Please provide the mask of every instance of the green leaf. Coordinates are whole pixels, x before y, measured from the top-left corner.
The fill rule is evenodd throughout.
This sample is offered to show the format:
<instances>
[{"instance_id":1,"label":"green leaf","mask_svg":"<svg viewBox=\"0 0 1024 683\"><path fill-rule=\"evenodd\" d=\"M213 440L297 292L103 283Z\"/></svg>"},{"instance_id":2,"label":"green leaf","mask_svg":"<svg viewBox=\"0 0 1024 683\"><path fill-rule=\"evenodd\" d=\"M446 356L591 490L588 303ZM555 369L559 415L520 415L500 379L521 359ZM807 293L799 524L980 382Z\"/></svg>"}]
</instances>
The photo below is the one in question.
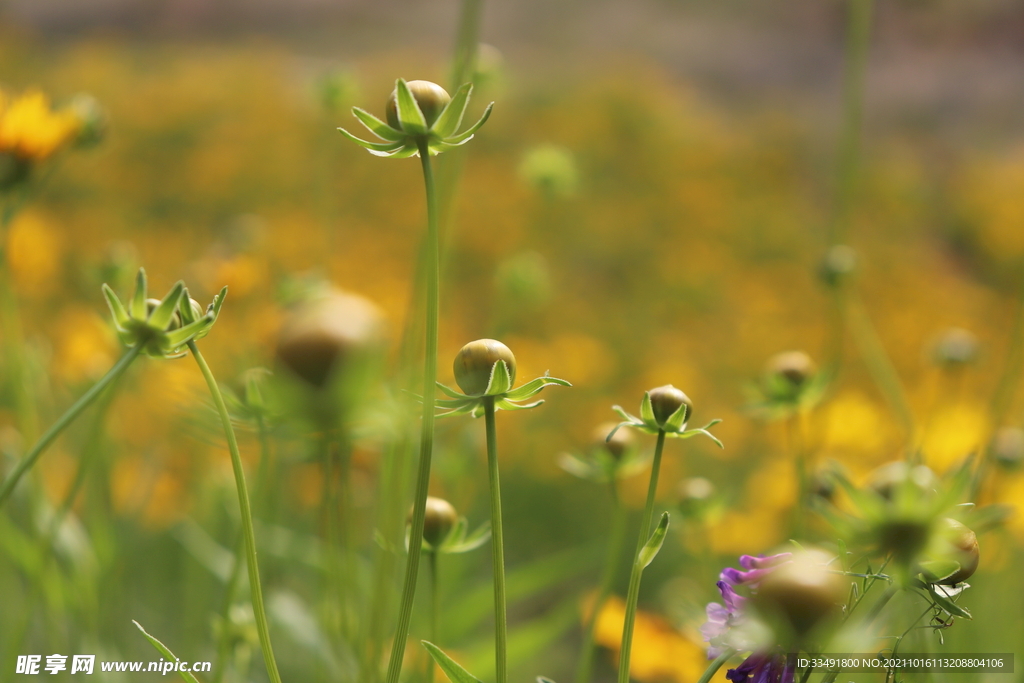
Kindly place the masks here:
<instances>
[{"instance_id":1,"label":"green leaf","mask_svg":"<svg viewBox=\"0 0 1024 683\"><path fill-rule=\"evenodd\" d=\"M483 126L488 119L493 109L494 103L490 103L485 110L481 118L472 126L464 132L453 137L448 138L443 141L447 144L458 145L468 141L479 128Z\"/></svg>"},{"instance_id":2,"label":"green leaf","mask_svg":"<svg viewBox=\"0 0 1024 683\"><path fill-rule=\"evenodd\" d=\"M390 152L399 149L404 146L405 142L392 142L378 143L366 141L353 135L346 130L339 127L338 130L347 138L364 148L373 152Z\"/></svg>"},{"instance_id":3,"label":"green leaf","mask_svg":"<svg viewBox=\"0 0 1024 683\"><path fill-rule=\"evenodd\" d=\"M448 554L459 554L471 551L485 544L491 537L491 527L489 522L485 522L479 527L459 542L446 545L441 548L441 552Z\"/></svg>"},{"instance_id":4,"label":"green leaf","mask_svg":"<svg viewBox=\"0 0 1024 683\"><path fill-rule=\"evenodd\" d=\"M432 132L442 138L447 138L455 134L461 125L473 87L471 83L466 83L460 87L433 125Z\"/></svg>"},{"instance_id":5,"label":"green leaf","mask_svg":"<svg viewBox=\"0 0 1024 683\"><path fill-rule=\"evenodd\" d=\"M845 572L849 572L849 563L847 547L845 541L840 537L837 541L837 550L842 570Z\"/></svg>"},{"instance_id":6,"label":"green leaf","mask_svg":"<svg viewBox=\"0 0 1024 683\"><path fill-rule=\"evenodd\" d=\"M495 408L500 410L513 411L531 409L541 405L546 401L540 400L531 403L523 404L514 403L505 399L501 399L495 402Z\"/></svg>"},{"instance_id":7,"label":"green leaf","mask_svg":"<svg viewBox=\"0 0 1024 683\"><path fill-rule=\"evenodd\" d=\"M428 128L424 116L404 79L398 79L396 83L397 99L397 108L400 127L405 133L416 135L422 135L426 133Z\"/></svg>"},{"instance_id":8,"label":"green leaf","mask_svg":"<svg viewBox=\"0 0 1024 683\"><path fill-rule=\"evenodd\" d=\"M499 360L492 366L489 381L485 391L483 395L490 396L494 396L506 394L511 388L512 381L508 367L504 360Z\"/></svg>"},{"instance_id":9,"label":"green leaf","mask_svg":"<svg viewBox=\"0 0 1024 683\"><path fill-rule=\"evenodd\" d=\"M712 440L720 448L724 449L724 445L715 435L703 428L684 431L686 432L666 432L666 436L684 439L692 438L697 435L702 435Z\"/></svg>"},{"instance_id":10,"label":"green leaf","mask_svg":"<svg viewBox=\"0 0 1024 683\"><path fill-rule=\"evenodd\" d=\"M215 297L211 306L214 319L218 318L229 288L225 285ZM208 308L208 313L210 312Z\"/></svg>"},{"instance_id":11,"label":"green leaf","mask_svg":"<svg viewBox=\"0 0 1024 683\"><path fill-rule=\"evenodd\" d=\"M935 603L944 610L951 615L973 620L972 616L968 610L958 605L949 598L941 593L934 585L928 585L930 596Z\"/></svg>"},{"instance_id":12,"label":"green leaf","mask_svg":"<svg viewBox=\"0 0 1024 683\"><path fill-rule=\"evenodd\" d=\"M556 683L550 679L547 678L542 676L538 676L536 679L537 683Z\"/></svg>"},{"instance_id":13,"label":"green leaf","mask_svg":"<svg viewBox=\"0 0 1024 683\"><path fill-rule=\"evenodd\" d=\"M184 288L184 282L179 280L172 288L150 315L148 321L151 326L161 330L166 330L172 318L176 308L179 306Z\"/></svg>"},{"instance_id":14,"label":"green leaf","mask_svg":"<svg viewBox=\"0 0 1024 683\"><path fill-rule=\"evenodd\" d=\"M612 408L613 411L622 418L625 424L641 423L642 421L634 416L628 413L620 406L614 405Z\"/></svg>"},{"instance_id":15,"label":"green leaf","mask_svg":"<svg viewBox=\"0 0 1024 683\"><path fill-rule=\"evenodd\" d=\"M179 314L183 326L194 322L196 319L191 303L191 299L188 288L184 287L181 294L181 301L179 307Z\"/></svg>"},{"instance_id":16,"label":"green leaf","mask_svg":"<svg viewBox=\"0 0 1024 683\"><path fill-rule=\"evenodd\" d=\"M213 315L208 314L193 323L167 333L167 338L171 348L176 348L181 346L191 340L204 329L212 325L214 321Z\"/></svg>"},{"instance_id":17,"label":"green leaf","mask_svg":"<svg viewBox=\"0 0 1024 683\"><path fill-rule=\"evenodd\" d=\"M402 141L406 139L406 135L400 131L393 128L389 125L363 109L357 107L353 107L353 115L365 126L373 133L382 139L394 142Z\"/></svg>"},{"instance_id":18,"label":"green leaf","mask_svg":"<svg viewBox=\"0 0 1024 683\"><path fill-rule=\"evenodd\" d=\"M147 286L147 280L144 268L140 268L137 275L135 289L131 303L131 318L142 321L147 319L147 308L146 304Z\"/></svg>"},{"instance_id":19,"label":"green leaf","mask_svg":"<svg viewBox=\"0 0 1024 683\"><path fill-rule=\"evenodd\" d=\"M638 559L642 568L646 568L652 562L659 552L666 536L669 524L669 513L664 511L658 525L639 554Z\"/></svg>"},{"instance_id":20,"label":"green leaf","mask_svg":"<svg viewBox=\"0 0 1024 683\"><path fill-rule=\"evenodd\" d=\"M530 398L538 393L543 389L549 386L554 386L571 387L572 385L568 381L552 377L546 375L530 381L516 389L512 390L508 392L506 398L517 401Z\"/></svg>"},{"instance_id":21,"label":"green leaf","mask_svg":"<svg viewBox=\"0 0 1024 683\"><path fill-rule=\"evenodd\" d=\"M467 671L444 653L441 649L426 640L420 642L427 650L436 663L441 668L452 683L483 683Z\"/></svg>"},{"instance_id":22,"label":"green leaf","mask_svg":"<svg viewBox=\"0 0 1024 683\"><path fill-rule=\"evenodd\" d=\"M466 395L456 391L439 382L436 383L437 388L441 390L444 394L454 399L464 400L468 397Z\"/></svg>"},{"instance_id":23,"label":"green leaf","mask_svg":"<svg viewBox=\"0 0 1024 683\"><path fill-rule=\"evenodd\" d=\"M666 423L666 431L679 431L683 429L689 411L689 407L686 403L682 403L669 417Z\"/></svg>"},{"instance_id":24,"label":"green leaf","mask_svg":"<svg viewBox=\"0 0 1024 683\"><path fill-rule=\"evenodd\" d=\"M643 423L649 426L657 426L658 424L653 411L653 407L649 392L645 392L641 405L640 418Z\"/></svg>"},{"instance_id":25,"label":"green leaf","mask_svg":"<svg viewBox=\"0 0 1024 683\"><path fill-rule=\"evenodd\" d=\"M105 282L102 286L102 291L106 300L116 327L119 329L123 329L130 319L128 314L114 292Z\"/></svg>"},{"instance_id":26,"label":"green leaf","mask_svg":"<svg viewBox=\"0 0 1024 683\"><path fill-rule=\"evenodd\" d=\"M175 662L179 660L164 644L151 635L147 633L143 627L138 622L133 620L133 622L146 638L153 646L167 661ZM179 676L187 683L200 683L190 672L178 671Z\"/></svg>"}]
</instances>

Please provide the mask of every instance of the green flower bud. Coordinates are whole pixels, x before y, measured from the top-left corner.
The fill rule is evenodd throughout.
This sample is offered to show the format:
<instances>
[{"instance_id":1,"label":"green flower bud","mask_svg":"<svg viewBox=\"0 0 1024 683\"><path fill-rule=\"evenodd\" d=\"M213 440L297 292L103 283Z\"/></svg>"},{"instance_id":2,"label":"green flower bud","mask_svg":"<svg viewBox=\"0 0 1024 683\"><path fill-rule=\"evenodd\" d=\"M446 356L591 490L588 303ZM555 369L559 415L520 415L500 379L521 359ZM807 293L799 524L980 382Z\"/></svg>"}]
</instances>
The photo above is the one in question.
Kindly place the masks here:
<instances>
[{"instance_id":1,"label":"green flower bud","mask_svg":"<svg viewBox=\"0 0 1024 683\"><path fill-rule=\"evenodd\" d=\"M432 82L421 80L407 82L409 89L421 111L426 122L427 128L431 127L451 100L450 95L440 86ZM386 106L386 119L388 124L398 130L403 130L398 115L398 98L397 89L392 92Z\"/></svg>"},{"instance_id":2,"label":"green flower bud","mask_svg":"<svg viewBox=\"0 0 1024 683\"><path fill-rule=\"evenodd\" d=\"M332 289L328 294L299 303L285 321L277 340L276 355L278 360L293 373L316 388L321 388L356 357L378 345L382 339L383 316L378 307L364 297Z\"/></svg>"},{"instance_id":3,"label":"green flower bud","mask_svg":"<svg viewBox=\"0 0 1024 683\"><path fill-rule=\"evenodd\" d=\"M1001 467L1010 470L1015 470L1019 468L1024 460L1024 430L1017 427L1002 427L995 433L989 446L992 456Z\"/></svg>"},{"instance_id":4,"label":"green flower bud","mask_svg":"<svg viewBox=\"0 0 1024 683\"><path fill-rule=\"evenodd\" d=\"M969 331L961 328L950 328L941 334L934 343L932 355L934 361L937 365L949 368L963 367L974 362L978 355L979 344L976 336Z\"/></svg>"},{"instance_id":5,"label":"green flower bud","mask_svg":"<svg viewBox=\"0 0 1024 683\"><path fill-rule=\"evenodd\" d=\"M780 565L763 578L752 597L753 603L761 614L776 628L782 627L781 637L795 637L796 644L802 641L811 633L841 615L841 606L846 597L847 587L841 575L828 569L829 555L816 549L794 554L791 561Z\"/></svg>"},{"instance_id":6,"label":"green flower bud","mask_svg":"<svg viewBox=\"0 0 1024 683\"><path fill-rule=\"evenodd\" d=\"M486 392L494 365L500 361L504 361L507 367L510 379L514 384L516 369L516 360L510 349L501 342L491 339L482 339L468 343L460 350L453 364L453 368L456 381L461 390L468 396L480 396Z\"/></svg>"},{"instance_id":7,"label":"green flower bud","mask_svg":"<svg viewBox=\"0 0 1024 683\"><path fill-rule=\"evenodd\" d=\"M770 358L766 366L766 372L770 377L779 379L787 383L795 389L801 388L816 372L817 368L812 359L804 351L789 351L777 354Z\"/></svg>"},{"instance_id":8,"label":"green flower bud","mask_svg":"<svg viewBox=\"0 0 1024 683\"><path fill-rule=\"evenodd\" d=\"M950 518L944 518L939 524L938 534L940 546L938 556L954 560L960 564L960 569L950 576L937 582L951 586L961 582L973 575L978 566L980 558L979 547L976 535L973 531L958 521Z\"/></svg>"},{"instance_id":9,"label":"green flower bud","mask_svg":"<svg viewBox=\"0 0 1024 683\"><path fill-rule=\"evenodd\" d=\"M179 311L175 309L165 330L165 331L169 331L181 328L181 317ZM146 298L147 315L151 315L157 307L161 304L160 300L152 298Z\"/></svg>"},{"instance_id":10,"label":"green flower bud","mask_svg":"<svg viewBox=\"0 0 1024 683\"><path fill-rule=\"evenodd\" d=\"M434 497L427 497L425 510L423 540L432 547L436 548L446 539L451 530L458 521L458 516L454 507L448 501ZM414 510L410 510L406 522L411 524Z\"/></svg>"},{"instance_id":11,"label":"green flower bud","mask_svg":"<svg viewBox=\"0 0 1024 683\"><path fill-rule=\"evenodd\" d=\"M617 461L621 460L635 445L634 435L626 429L617 429L609 440L608 435L616 427L618 423L606 422L598 426L593 433L593 443L595 448L606 451Z\"/></svg>"},{"instance_id":12,"label":"green flower bud","mask_svg":"<svg viewBox=\"0 0 1024 683\"><path fill-rule=\"evenodd\" d=\"M838 286L855 271L858 259L856 251L847 245L835 245L827 250L818 268L819 276L826 285L833 287Z\"/></svg>"},{"instance_id":13,"label":"green flower bud","mask_svg":"<svg viewBox=\"0 0 1024 683\"><path fill-rule=\"evenodd\" d=\"M687 395L670 384L650 390L649 394L655 419L658 425L664 427L671 415L682 406L686 405L684 423L688 421L692 415L693 407L692 402Z\"/></svg>"}]
</instances>

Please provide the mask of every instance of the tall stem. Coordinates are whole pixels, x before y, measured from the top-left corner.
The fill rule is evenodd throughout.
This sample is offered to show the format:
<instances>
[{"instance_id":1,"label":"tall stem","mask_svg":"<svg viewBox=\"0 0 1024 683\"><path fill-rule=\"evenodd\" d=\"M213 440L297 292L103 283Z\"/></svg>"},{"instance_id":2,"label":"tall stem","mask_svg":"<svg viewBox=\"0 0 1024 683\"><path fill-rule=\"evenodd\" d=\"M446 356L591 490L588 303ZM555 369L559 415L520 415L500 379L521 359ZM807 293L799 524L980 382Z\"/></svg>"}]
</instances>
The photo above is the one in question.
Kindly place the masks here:
<instances>
[{"instance_id":1,"label":"tall stem","mask_svg":"<svg viewBox=\"0 0 1024 683\"><path fill-rule=\"evenodd\" d=\"M438 553L436 548L429 551L431 606L431 619L430 642L439 645L440 615L438 564ZM428 657L426 677L427 683L433 683L434 679L434 672L436 665L432 658Z\"/></svg>"},{"instance_id":2,"label":"tall stem","mask_svg":"<svg viewBox=\"0 0 1024 683\"><path fill-rule=\"evenodd\" d=\"M709 664L705 671L697 682L698 683L708 683L727 660L737 652L731 649L727 649L721 653L718 657Z\"/></svg>"},{"instance_id":3,"label":"tall stem","mask_svg":"<svg viewBox=\"0 0 1024 683\"><path fill-rule=\"evenodd\" d=\"M580 659L577 670L576 683L589 683L592 674L595 645L594 638L597 620L605 603L610 595L623 545L625 539L626 515L620 503L614 478L610 484L613 507L613 517L611 533L603 572L597 595L585 625L583 645Z\"/></svg>"},{"instance_id":4,"label":"tall stem","mask_svg":"<svg viewBox=\"0 0 1024 683\"><path fill-rule=\"evenodd\" d=\"M398 683L404 656L405 644L408 634L415 593L422 543L426 501L428 492L434 433L434 401L436 378L439 295L439 256L437 202L434 178L427 141L420 139L419 150L425 186L428 218L428 233L426 246L427 280L425 350L423 385L423 406L418 475L410 534L409 551L399 615L385 683Z\"/></svg>"},{"instance_id":5,"label":"tall stem","mask_svg":"<svg viewBox=\"0 0 1024 683\"><path fill-rule=\"evenodd\" d=\"M217 381L194 341L189 341L188 346L203 375L214 402L223 426L231 458L239 502L254 615L262 653L271 683L281 683L281 679L272 649L257 561L257 554L250 501L239 449L228 411Z\"/></svg>"},{"instance_id":6,"label":"tall stem","mask_svg":"<svg viewBox=\"0 0 1024 683\"><path fill-rule=\"evenodd\" d=\"M496 679L497 683L507 683L507 625L502 518L501 511L499 473L497 454L494 397L484 397L486 429L486 438L491 506L492 544L492 556L494 580L495 639Z\"/></svg>"},{"instance_id":7,"label":"tall stem","mask_svg":"<svg viewBox=\"0 0 1024 683\"><path fill-rule=\"evenodd\" d=\"M0 508L11 494L22 477L35 463L45 450L75 418L93 402L103 391L106 387L117 380L140 353L142 345L137 345L130 348L106 374L98 381L55 422L18 463L0 487Z\"/></svg>"},{"instance_id":8,"label":"tall stem","mask_svg":"<svg viewBox=\"0 0 1024 683\"><path fill-rule=\"evenodd\" d=\"M632 567L627 597L626 609L619 663L618 683L628 683L630 658L636 609L638 601L641 576L644 567L640 559L640 554L648 539L653 516L653 510L665 437L665 430L659 430L653 461L650 481L645 508Z\"/></svg>"}]
</instances>

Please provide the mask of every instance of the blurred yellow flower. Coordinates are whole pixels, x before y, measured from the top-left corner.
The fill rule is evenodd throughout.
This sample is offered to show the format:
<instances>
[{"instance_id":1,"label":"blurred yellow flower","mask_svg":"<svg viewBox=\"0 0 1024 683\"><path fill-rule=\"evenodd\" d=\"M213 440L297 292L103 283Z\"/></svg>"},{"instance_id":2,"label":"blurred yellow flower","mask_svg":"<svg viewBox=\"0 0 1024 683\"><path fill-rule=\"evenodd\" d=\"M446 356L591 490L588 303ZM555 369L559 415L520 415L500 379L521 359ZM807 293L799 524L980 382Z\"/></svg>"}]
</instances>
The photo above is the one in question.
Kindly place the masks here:
<instances>
[{"instance_id":1,"label":"blurred yellow flower","mask_svg":"<svg viewBox=\"0 0 1024 683\"><path fill-rule=\"evenodd\" d=\"M931 420L924 437L922 447L926 464L936 471L941 473L960 462L972 453L977 453L984 439L988 421L984 407L979 405L958 405L941 410Z\"/></svg>"},{"instance_id":2,"label":"blurred yellow flower","mask_svg":"<svg viewBox=\"0 0 1024 683\"><path fill-rule=\"evenodd\" d=\"M42 161L70 142L77 136L81 126L81 121L75 112L68 108L53 110L46 94L33 90L13 99L0 90L0 152L6 152L27 160Z\"/></svg>"},{"instance_id":3,"label":"blurred yellow flower","mask_svg":"<svg viewBox=\"0 0 1024 683\"><path fill-rule=\"evenodd\" d=\"M53 287L55 276L60 268L62 256L61 240L55 230L36 213L26 212L18 215L11 224L8 232L6 249L9 268L12 274L15 286L25 294L31 293L35 295Z\"/></svg>"},{"instance_id":4,"label":"blurred yellow flower","mask_svg":"<svg viewBox=\"0 0 1024 683\"><path fill-rule=\"evenodd\" d=\"M630 665L630 677L640 681L677 681L681 683L690 683L698 679L707 666L707 657L703 646L691 640L676 630L666 620L639 610L636 614ZM625 615L625 605L621 599L613 596L607 600L598 617L595 627L595 642L617 653L620 648Z\"/></svg>"},{"instance_id":5,"label":"blurred yellow flower","mask_svg":"<svg viewBox=\"0 0 1024 683\"><path fill-rule=\"evenodd\" d=\"M75 382L85 379L96 379L109 369L114 357L114 339L113 332L103 319L98 316L93 309L85 307L72 307L61 315L55 336L56 346L54 361L54 368L59 375L70 381Z\"/></svg>"}]
</instances>

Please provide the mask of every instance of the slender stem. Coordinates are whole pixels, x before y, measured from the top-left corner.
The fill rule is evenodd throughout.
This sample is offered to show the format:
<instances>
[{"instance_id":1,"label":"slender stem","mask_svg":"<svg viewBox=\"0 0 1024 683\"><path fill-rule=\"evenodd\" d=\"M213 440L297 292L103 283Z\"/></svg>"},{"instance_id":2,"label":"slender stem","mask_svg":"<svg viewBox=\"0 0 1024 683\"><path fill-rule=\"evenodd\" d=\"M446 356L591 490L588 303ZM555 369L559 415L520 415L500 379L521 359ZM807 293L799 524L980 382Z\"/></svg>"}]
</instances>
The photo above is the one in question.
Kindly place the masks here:
<instances>
[{"instance_id":1,"label":"slender stem","mask_svg":"<svg viewBox=\"0 0 1024 683\"><path fill-rule=\"evenodd\" d=\"M142 345L137 345L130 348L106 374L98 381L56 421L17 464L0 487L0 508L11 494L21 478L35 463L45 450L76 417L98 397L106 387L117 380L140 353Z\"/></svg>"},{"instance_id":2,"label":"slender stem","mask_svg":"<svg viewBox=\"0 0 1024 683\"><path fill-rule=\"evenodd\" d=\"M871 376L890 404L907 435L908 443L914 443L914 419L899 377L880 340L862 303L854 297L851 297L848 319L851 331L860 349L861 354Z\"/></svg>"},{"instance_id":3,"label":"slender stem","mask_svg":"<svg viewBox=\"0 0 1024 683\"><path fill-rule=\"evenodd\" d=\"M842 242L848 225L856 188L857 173L859 169L866 67L873 0L849 0L849 10L846 41L842 132L837 168L838 187L834 218L829 230L828 243L834 245Z\"/></svg>"},{"instance_id":4,"label":"slender stem","mask_svg":"<svg viewBox=\"0 0 1024 683\"><path fill-rule=\"evenodd\" d=\"M440 646L439 634L440 628L440 614L438 564L438 552L433 548L428 554L430 569L431 611L431 620L430 643ZM427 683L433 683L434 677L435 664L432 657L427 657L427 668L426 677Z\"/></svg>"},{"instance_id":5,"label":"slender stem","mask_svg":"<svg viewBox=\"0 0 1024 683\"><path fill-rule=\"evenodd\" d=\"M189 341L188 346L203 375L216 407L223 426L231 458L239 502L254 615L262 652L271 683L281 683L281 679L272 649L257 561L257 554L250 501L239 449L228 411L217 381L194 341Z\"/></svg>"},{"instance_id":6,"label":"slender stem","mask_svg":"<svg viewBox=\"0 0 1024 683\"><path fill-rule=\"evenodd\" d=\"M436 378L439 285L438 224L436 190L427 142L424 138L418 142L426 193L428 221L428 234L426 246L427 276L427 306L423 384L423 406L418 473L410 534L409 551L399 615L385 683L398 683L404 656L405 644L408 634L415 593L420 557L434 437L434 402Z\"/></svg>"},{"instance_id":7,"label":"slender stem","mask_svg":"<svg viewBox=\"0 0 1024 683\"><path fill-rule=\"evenodd\" d=\"M628 591L619 665L618 683L629 683L629 667L635 617L639 594L641 575L644 568L640 560L640 554L648 539L653 516L653 510L665 437L665 430L659 430L653 461L650 481L645 508L632 567Z\"/></svg>"},{"instance_id":8,"label":"slender stem","mask_svg":"<svg viewBox=\"0 0 1024 683\"><path fill-rule=\"evenodd\" d=\"M592 673L595 648L594 638L597 621L603 607L611 593L619 560L621 556L625 539L626 514L619 500L615 479L610 482L610 487L613 504L613 520L607 555L599 588L585 626L582 651L576 674L576 683L589 683Z\"/></svg>"},{"instance_id":9,"label":"slender stem","mask_svg":"<svg viewBox=\"0 0 1024 683\"><path fill-rule=\"evenodd\" d=\"M481 0L462 0L458 26L451 78L451 87L453 92L472 79L476 65L482 3Z\"/></svg>"},{"instance_id":10,"label":"slender stem","mask_svg":"<svg viewBox=\"0 0 1024 683\"><path fill-rule=\"evenodd\" d=\"M496 683L507 683L507 624L502 520L496 438L494 397L487 396L484 400L489 481L491 505L492 551L494 583L495 635Z\"/></svg>"},{"instance_id":11,"label":"slender stem","mask_svg":"<svg viewBox=\"0 0 1024 683\"><path fill-rule=\"evenodd\" d=\"M729 658L736 654L736 650L728 649L721 653L718 657L709 664L705 671L697 682L698 683L708 683Z\"/></svg>"}]
</instances>

